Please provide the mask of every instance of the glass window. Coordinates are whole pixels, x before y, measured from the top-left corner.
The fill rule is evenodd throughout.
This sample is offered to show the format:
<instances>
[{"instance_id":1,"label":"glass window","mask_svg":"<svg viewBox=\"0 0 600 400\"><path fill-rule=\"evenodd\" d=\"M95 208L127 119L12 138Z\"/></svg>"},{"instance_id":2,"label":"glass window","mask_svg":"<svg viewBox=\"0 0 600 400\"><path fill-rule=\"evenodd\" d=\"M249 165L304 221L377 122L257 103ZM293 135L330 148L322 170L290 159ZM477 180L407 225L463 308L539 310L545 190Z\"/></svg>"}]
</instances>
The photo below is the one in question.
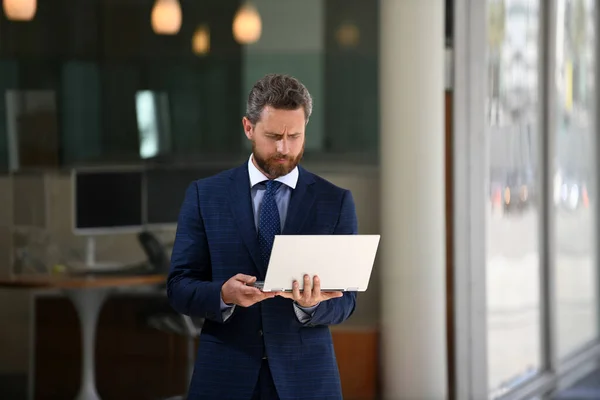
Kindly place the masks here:
<instances>
[{"instance_id":1,"label":"glass window","mask_svg":"<svg viewBox=\"0 0 600 400\"><path fill-rule=\"evenodd\" d=\"M285 73L295 76L305 83L313 96L313 112L307 130L305 160L376 162L379 130L378 61L378 3L361 0L280 0L254 0L251 7L244 2L181 2L183 17L177 35L159 34L153 30L150 17L153 2L134 7L122 2L104 2L92 11L75 5L70 14L62 12L60 7L39 5L35 19L25 24L8 21L0 26L0 56L4 62L16 64L14 75L0 62L0 89L36 90L53 90L56 94L60 146L57 156L62 166L130 162L159 158L163 160L235 163L247 157L250 146L243 133L241 122L249 90L254 82L267 73ZM0 167L8 162L8 128L0 128ZM238 17L243 10L262 22L240 30ZM159 147L147 127L151 119L158 125ZM148 92L165 94L160 101L148 102ZM5 115L6 101L0 100L0 113Z\"/></svg>"},{"instance_id":2,"label":"glass window","mask_svg":"<svg viewBox=\"0 0 600 400\"><path fill-rule=\"evenodd\" d=\"M594 67L595 32L594 28L595 2L591 0L557 0L556 45L556 89L557 109L555 125L554 180L554 204L555 222L553 255L555 260L558 339L558 355L562 358L575 351L597 337L597 276L595 268L595 211L597 206L595 185L596 175L593 131L594 119L593 97L595 80Z\"/></svg>"},{"instance_id":3,"label":"glass window","mask_svg":"<svg viewBox=\"0 0 600 400\"><path fill-rule=\"evenodd\" d=\"M248 93L253 83L265 74L270 72L291 74L299 79L307 86L313 97L313 114L307 127L305 156L307 160L323 154L335 154L337 158L368 159L368 155L376 155L378 151L379 116L378 97L378 3L360 0L301 1L287 0L274 3L270 0L253 1L263 21L263 32L260 40L251 46L244 48L244 95ZM250 147L245 138L241 137L246 147ZM312 29L306 30L308 24ZM245 107L245 96L242 101Z\"/></svg>"},{"instance_id":4,"label":"glass window","mask_svg":"<svg viewBox=\"0 0 600 400\"><path fill-rule=\"evenodd\" d=\"M140 150L140 157L144 159L155 157L168 151L170 144L170 124L168 96L164 93L149 91L140 91L136 93L136 103L137 121L139 133Z\"/></svg>"},{"instance_id":5,"label":"glass window","mask_svg":"<svg viewBox=\"0 0 600 400\"><path fill-rule=\"evenodd\" d=\"M540 179L537 154L540 138L538 108L539 62L539 0L488 0L488 85L486 109L487 157L489 168L489 205L486 218L487 236L487 270L488 383L492 396L503 393L539 371L541 360L539 229Z\"/></svg>"},{"instance_id":6,"label":"glass window","mask_svg":"<svg viewBox=\"0 0 600 400\"><path fill-rule=\"evenodd\" d=\"M61 156L63 165L73 165L83 162L97 162L103 160L102 141L101 105L100 96L101 92L100 73L98 66L90 62L73 61L63 64L61 74L61 90L60 103L62 111L61 118Z\"/></svg>"},{"instance_id":7,"label":"glass window","mask_svg":"<svg viewBox=\"0 0 600 400\"><path fill-rule=\"evenodd\" d=\"M59 143L58 136L58 119L56 103L56 93L51 90L7 90L5 94L6 126L8 137L10 168L14 170L24 168L59 167L58 152Z\"/></svg>"},{"instance_id":8,"label":"glass window","mask_svg":"<svg viewBox=\"0 0 600 400\"><path fill-rule=\"evenodd\" d=\"M350 155L362 159L367 154L377 155L379 146L379 78L378 74L379 64L378 58L379 38L379 9L377 1L347 0L329 0L324 2L326 10L326 35L325 44L326 48L325 67L325 136L322 152Z\"/></svg>"},{"instance_id":9,"label":"glass window","mask_svg":"<svg viewBox=\"0 0 600 400\"><path fill-rule=\"evenodd\" d=\"M6 109L7 105L5 95L6 91L14 86L18 80L18 68L15 62L0 60L0 171L7 171L9 168L9 162L10 158L9 153L9 139L7 111Z\"/></svg>"}]
</instances>

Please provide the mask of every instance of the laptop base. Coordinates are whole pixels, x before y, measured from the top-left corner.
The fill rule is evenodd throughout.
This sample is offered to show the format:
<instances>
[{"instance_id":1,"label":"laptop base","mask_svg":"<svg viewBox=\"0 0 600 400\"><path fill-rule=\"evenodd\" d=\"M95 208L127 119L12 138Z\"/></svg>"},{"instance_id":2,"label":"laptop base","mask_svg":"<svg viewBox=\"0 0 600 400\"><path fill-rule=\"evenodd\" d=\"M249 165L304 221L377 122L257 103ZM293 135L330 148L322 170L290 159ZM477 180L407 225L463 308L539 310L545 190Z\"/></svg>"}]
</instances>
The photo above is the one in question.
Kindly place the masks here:
<instances>
[{"instance_id":1,"label":"laptop base","mask_svg":"<svg viewBox=\"0 0 600 400\"><path fill-rule=\"evenodd\" d=\"M334 289L330 288L324 289L322 287L321 291L324 292L339 292L354 291L358 291L358 288L338 289ZM258 281L254 282L253 287L254 287L262 291L264 287L264 281ZM282 289L274 288L268 291L271 292L291 292L294 290L292 289Z\"/></svg>"}]
</instances>

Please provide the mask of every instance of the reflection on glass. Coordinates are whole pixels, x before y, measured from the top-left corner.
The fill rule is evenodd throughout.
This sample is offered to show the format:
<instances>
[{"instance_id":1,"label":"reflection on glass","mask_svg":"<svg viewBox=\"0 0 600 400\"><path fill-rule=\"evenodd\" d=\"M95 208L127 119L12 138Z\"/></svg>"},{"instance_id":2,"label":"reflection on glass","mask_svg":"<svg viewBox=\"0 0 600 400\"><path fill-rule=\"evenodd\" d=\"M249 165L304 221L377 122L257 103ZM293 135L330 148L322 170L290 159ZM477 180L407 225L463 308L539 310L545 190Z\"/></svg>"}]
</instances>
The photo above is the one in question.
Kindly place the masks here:
<instances>
[{"instance_id":1,"label":"reflection on glass","mask_svg":"<svg viewBox=\"0 0 600 400\"><path fill-rule=\"evenodd\" d=\"M199 26L194 33L192 39L192 50L194 54L199 55L207 55L210 51L210 30L208 25L204 24Z\"/></svg>"},{"instance_id":2,"label":"reflection on glass","mask_svg":"<svg viewBox=\"0 0 600 400\"><path fill-rule=\"evenodd\" d=\"M537 154L540 135L538 127L539 7L539 0L487 0L488 12L488 85L486 111L489 171L489 203L486 220L487 234L487 270L488 379L491 398L502 394L537 373L541 362L540 298L539 235L539 178Z\"/></svg>"},{"instance_id":3,"label":"reflection on glass","mask_svg":"<svg viewBox=\"0 0 600 400\"><path fill-rule=\"evenodd\" d=\"M339 45L344 48L352 48L356 47L359 43L360 37L360 31L358 27L352 22L345 22L337 29L336 34L336 39Z\"/></svg>"},{"instance_id":4,"label":"reflection on glass","mask_svg":"<svg viewBox=\"0 0 600 400\"><path fill-rule=\"evenodd\" d=\"M597 337L597 315L596 272L594 268L595 219L594 212L597 205L595 183L593 127L594 59L595 36L593 16L595 12L593 0L558 0L557 6L556 77L557 118L555 131L556 149L554 156L555 175L554 180L555 244L554 253L556 269L555 292L557 301L558 351L560 357L564 357L588 343Z\"/></svg>"},{"instance_id":5,"label":"reflection on glass","mask_svg":"<svg viewBox=\"0 0 600 400\"><path fill-rule=\"evenodd\" d=\"M168 102L167 94L150 91L140 91L136 93L136 104L137 122L139 134L139 146L140 158L145 159L151 158L166 153L170 148L170 124Z\"/></svg>"},{"instance_id":6,"label":"reflection on glass","mask_svg":"<svg viewBox=\"0 0 600 400\"><path fill-rule=\"evenodd\" d=\"M7 90L5 94L6 110L6 128L8 140L9 156L9 167L12 171L30 167L55 167L59 165L58 123L56 97L55 92L50 90Z\"/></svg>"},{"instance_id":7,"label":"reflection on glass","mask_svg":"<svg viewBox=\"0 0 600 400\"><path fill-rule=\"evenodd\" d=\"M255 43L260 39L262 31L262 22L261 17L257 9L253 4L247 2L243 4L235 15L232 28L235 40L239 43L245 45Z\"/></svg>"}]
</instances>

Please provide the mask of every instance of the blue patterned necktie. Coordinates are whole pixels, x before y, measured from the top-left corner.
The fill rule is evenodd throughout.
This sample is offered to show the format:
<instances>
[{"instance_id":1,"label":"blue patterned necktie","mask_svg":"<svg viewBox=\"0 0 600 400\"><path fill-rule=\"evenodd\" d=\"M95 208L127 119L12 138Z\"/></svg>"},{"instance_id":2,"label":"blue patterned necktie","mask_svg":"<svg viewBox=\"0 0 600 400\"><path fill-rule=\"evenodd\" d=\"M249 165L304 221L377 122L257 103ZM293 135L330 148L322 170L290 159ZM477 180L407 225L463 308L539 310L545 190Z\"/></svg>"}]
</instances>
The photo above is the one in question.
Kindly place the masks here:
<instances>
[{"instance_id":1,"label":"blue patterned necktie","mask_svg":"<svg viewBox=\"0 0 600 400\"><path fill-rule=\"evenodd\" d=\"M268 265L275 235L279 235L281 231L280 217L275 198L275 194L281 185L283 183L276 181L270 180L266 182L266 189L260 209L258 233L258 238L261 257L264 267L268 267Z\"/></svg>"}]
</instances>

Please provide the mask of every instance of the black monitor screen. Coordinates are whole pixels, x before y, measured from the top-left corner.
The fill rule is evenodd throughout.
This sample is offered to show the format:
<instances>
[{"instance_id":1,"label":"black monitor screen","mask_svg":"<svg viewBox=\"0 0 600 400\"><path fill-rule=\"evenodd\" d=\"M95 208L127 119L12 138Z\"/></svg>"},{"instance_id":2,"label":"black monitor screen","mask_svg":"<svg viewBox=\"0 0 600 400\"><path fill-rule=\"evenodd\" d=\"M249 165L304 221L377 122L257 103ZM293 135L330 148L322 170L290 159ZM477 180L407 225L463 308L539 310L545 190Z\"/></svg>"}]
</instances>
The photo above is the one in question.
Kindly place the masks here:
<instances>
[{"instance_id":1,"label":"black monitor screen","mask_svg":"<svg viewBox=\"0 0 600 400\"><path fill-rule=\"evenodd\" d=\"M216 170L207 170L199 168L192 168L186 169L175 169L151 170L147 171L147 193L146 197L147 205L147 224L173 224L177 222L179 213L187 187L194 181L204 177L209 176L217 172Z\"/></svg>"},{"instance_id":2,"label":"black monitor screen","mask_svg":"<svg viewBox=\"0 0 600 400\"><path fill-rule=\"evenodd\" d=\"M142 225L142 172L137 171L103 172L77 172L76 177L76 186L74 202L75 212L75 229L88 229L133 227Z\"/></svg>"}]
</instances>

